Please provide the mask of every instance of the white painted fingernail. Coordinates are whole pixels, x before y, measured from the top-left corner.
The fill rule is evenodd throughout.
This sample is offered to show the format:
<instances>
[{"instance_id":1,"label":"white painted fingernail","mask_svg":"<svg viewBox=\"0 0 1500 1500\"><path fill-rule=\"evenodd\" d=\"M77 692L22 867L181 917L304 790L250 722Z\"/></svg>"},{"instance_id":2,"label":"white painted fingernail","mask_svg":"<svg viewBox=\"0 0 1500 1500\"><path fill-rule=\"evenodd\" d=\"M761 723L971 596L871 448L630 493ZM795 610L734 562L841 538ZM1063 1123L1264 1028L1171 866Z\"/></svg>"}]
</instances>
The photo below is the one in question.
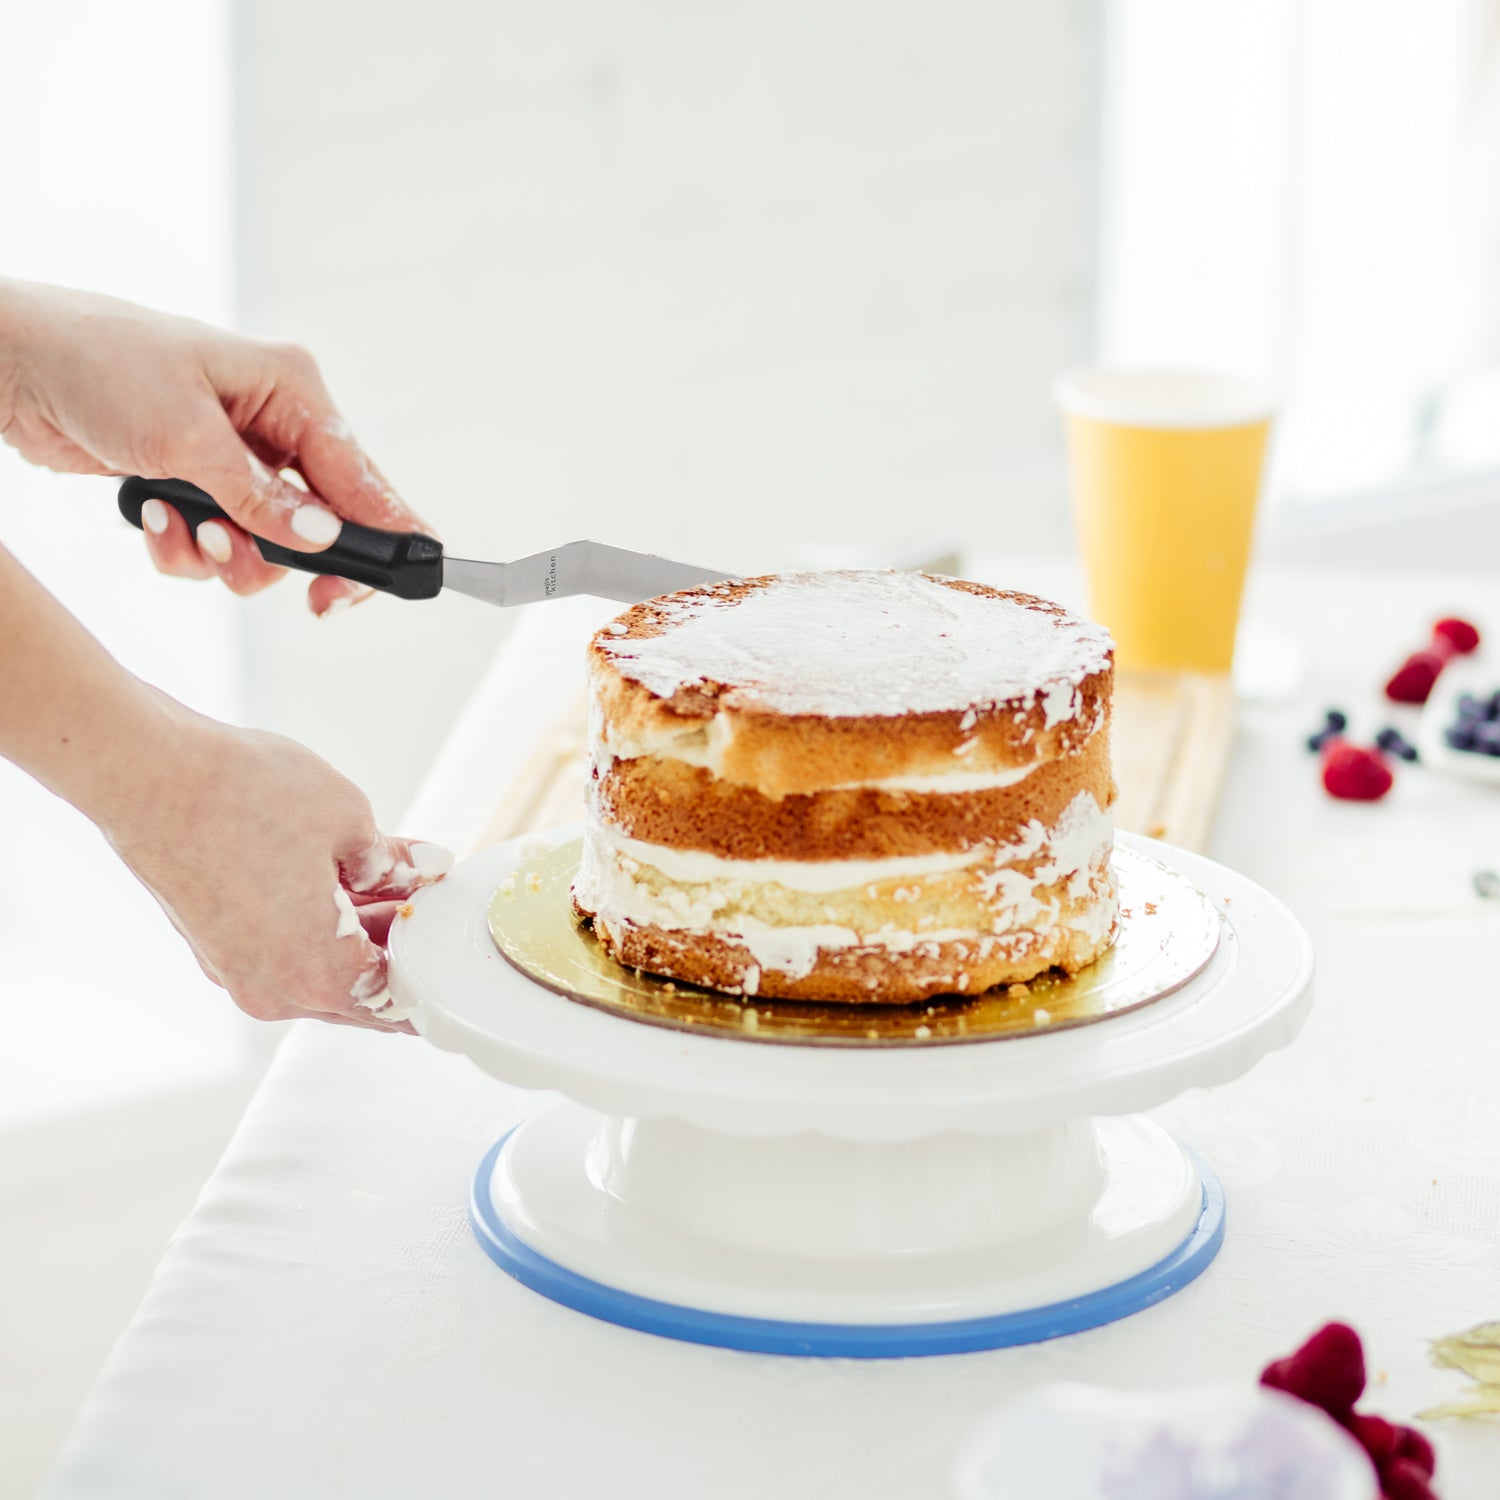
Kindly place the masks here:
<instances>
[{"instance_id":1,"label":"white painted fingernail","mask_svg":"<svg viewBox=\"0 0 1500 1500\"><path fill-rule=\"evenodd\" d=\"M452 852L442 846L428 842L415 842L410 847L410 856L413 867L423 876L434 878L444 875L451 869L455 857Z\"/></svg>"},{"instance_id":2,"label":"white painted fingernail","mask_svg":"<svg viewBox=\"0 0 1500 1500\"><path fill-rule=\"evenodd\" d=\"M227 529L221 522L210 520L200 524L196 532L196 541L201 551L213 561L221 565L230 562L233 554L232 539Z\"/></svg>"},{"instance_id":3,"label":"white painted fingernail","mask_svg":"<svg viewBox=\"0 0 1500 1500\"><path fill-rule=\"evenodd\" d=\"M167 530L170 518L168 506L160 499L150 498L144 502L141 512L142 523L146 530L154 535L163 535Z\"/></svg>"},{"instance_id":4,"label":"white painted fingernail","mask_svg":"<svg viewBox=\"0 0 1500 1500\"><path fill-rule=\"evenodd\" d=\"M337 540L342 528L342 520L332 511L314 504L299 505L292 515L290 525L298 537L315 545L327 545Z\"/></svg>"}]
</instances>

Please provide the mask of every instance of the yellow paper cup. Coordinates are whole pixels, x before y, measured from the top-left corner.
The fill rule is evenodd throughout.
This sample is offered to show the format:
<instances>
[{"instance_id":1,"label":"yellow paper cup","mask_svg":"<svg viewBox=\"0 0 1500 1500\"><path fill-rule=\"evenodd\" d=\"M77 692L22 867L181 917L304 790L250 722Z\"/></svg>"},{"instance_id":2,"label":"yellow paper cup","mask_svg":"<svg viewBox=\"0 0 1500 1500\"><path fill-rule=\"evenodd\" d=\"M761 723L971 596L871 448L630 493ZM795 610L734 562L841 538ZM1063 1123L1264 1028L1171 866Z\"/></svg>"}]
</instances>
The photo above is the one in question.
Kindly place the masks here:
<instances>
[{"instance_id":1,"label":"yellow paper cup","mask_svg":"<svg viewBox=\"0 0 1500 1500\"><path fill-rule=\"evenodd\" d=\"M1137 372L1094 368L1069 371L1058 378L1054 394L1064 414L1080 544L1095 617L1114 635L1120 667L1215 672L1230 670L1274 403L1269 388L1251 380L1204 372Z\"/></svg>"}]
</instances>

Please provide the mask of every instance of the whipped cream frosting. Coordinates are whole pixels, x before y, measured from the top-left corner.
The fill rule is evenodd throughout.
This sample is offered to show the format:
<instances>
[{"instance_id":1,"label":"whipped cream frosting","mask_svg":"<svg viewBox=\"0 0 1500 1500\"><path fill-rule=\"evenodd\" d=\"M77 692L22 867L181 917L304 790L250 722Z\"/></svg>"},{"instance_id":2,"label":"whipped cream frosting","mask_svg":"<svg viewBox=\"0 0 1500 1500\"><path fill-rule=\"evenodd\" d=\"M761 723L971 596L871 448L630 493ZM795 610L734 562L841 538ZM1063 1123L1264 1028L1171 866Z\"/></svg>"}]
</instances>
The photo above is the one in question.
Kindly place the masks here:
<instances>
[{"instance_id":1,"label":"whipped cream frosting","mask_svg":"<svg viewBox=\"0 0 1500 1500\"><path fill-rule=\"evenodd\" d=\"M1044 603L973 594L917 572L848 571L781 575L745 594L721 587L662 602L669 627L657 637L601 639L598 644L623 674L665 699L704 680L723 685L732 704L827 717L875 717L947 711L1016 700L1041 703L1049 726L1077 713L1083 679L1107 666L1111 640L1104 628Z\"/></svg>"}]
</instances>

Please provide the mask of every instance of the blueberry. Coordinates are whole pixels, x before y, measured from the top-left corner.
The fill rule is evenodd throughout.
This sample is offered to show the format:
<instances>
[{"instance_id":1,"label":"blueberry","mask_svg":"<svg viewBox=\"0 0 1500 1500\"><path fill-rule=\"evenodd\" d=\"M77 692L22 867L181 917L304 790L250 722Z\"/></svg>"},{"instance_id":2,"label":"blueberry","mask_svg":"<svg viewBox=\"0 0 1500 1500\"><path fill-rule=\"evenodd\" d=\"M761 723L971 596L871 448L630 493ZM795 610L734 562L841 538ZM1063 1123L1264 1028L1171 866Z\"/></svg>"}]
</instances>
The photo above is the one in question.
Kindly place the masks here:
<instances>
[{"instance_id":1,"label":"blueberry","mask_svg":"<svg viewBox=\"0 0 1500 1500\"><path fill-rule=\"evenodd\" d=\"M1488 710L1486 717L1492 721L1500 719L1500 690L1496 690L1489 698L1487 706Z\"/></svg>"},{"instance_id":2,"label":"blueberry","mask_svg":"<svg viewBox=\"0 0 1500 1500\"><path fill-rule=\"evenodd\" d=\"M1379 748L1406 761L1414 761L1418 758L1416 749L1406 740L1399 730L1393 727L1388 727L1381 730L1376 739L1376 743Z\"/></svg>"},{"instance_id":3,"label":"blueberry","mask_svg":"<svg viewBox=\"0 0 1500 1500\"><path fill-rule=\"evenodd\" d=\"M1317 753L1321 752L1332 733L1331 729L1326 729L1315 734L1308 736L1305 743L1307 748L1310 752Z\"/></svg>"},{"instance_id":4,"label":"blueberry","mask_svg":"<svg viewBox=\"0 0 1500 1500\"><path fill-rule=\"evenodd\" d=\"M1486 719L1490 716L1490 700L1478 698L1471 694L1465 693L1458 699L1457 714L1460 719L1478 721Z\"/></svg>"},{"instance_id":5,"label":"blueberry","mask_svg":"<svg viewBox=\"0 0 1500 1500\"><path fill-rule=\"evenodd\" d=\"M1456 750L1468 752L1476 749L1475 725L1461 721L1444 730L1444 739L1448 746Z\"/></svg>"},{"instance_id":6,"label":"blueberry","mask_svg":"<svg viewBox=\"0 0 1500 1500\"><path fill-rule=\"evenodd\" d=\"M1348 724L1347 714L1337 708L1326 710L1326 722L1330 730L1336 733L1340 733L1346 729Z\"/></svg>"},{"instance_id":7,"label":"blueberry","mask_svg":"<svg viewBox=\"0 0 1500 1500\"><path fill-rule=\"evenodd\" d=\"M1500 756L1500 723L1491 722L1476 726L1473 732L1474 748L1481 753L1490 756Z\"/></svg>"}]
</instances>

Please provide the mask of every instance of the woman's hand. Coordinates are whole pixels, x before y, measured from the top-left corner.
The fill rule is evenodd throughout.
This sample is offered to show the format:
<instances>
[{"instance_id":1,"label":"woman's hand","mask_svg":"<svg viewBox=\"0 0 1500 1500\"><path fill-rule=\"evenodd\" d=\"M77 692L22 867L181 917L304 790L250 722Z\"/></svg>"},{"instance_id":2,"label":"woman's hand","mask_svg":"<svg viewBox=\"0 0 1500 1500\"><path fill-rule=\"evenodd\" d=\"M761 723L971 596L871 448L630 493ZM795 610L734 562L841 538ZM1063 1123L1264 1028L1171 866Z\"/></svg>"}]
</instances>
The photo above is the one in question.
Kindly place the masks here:
<instances>
[{"instance_id":1,"label":"woman's hand","mask_svg":"<svg viewBox=\"0 0 1500 1500\"><path fill-rule=\"evenodd\" d=\"M313 753L277 736L229 727L191 711L128 673L0 546L0 753L91 819L157 899L207 972L249 1014L270 1019L304 1015L389 1029L408 1029L390 1009L383 944L403 900L444 875L452 860L445 849L383 836L361 792Z\"/></svg>"},{"instance_id":2,"label":"woman's hand","mask_svg":"<svg viewBox=\"0 0 1500 1500\"><path fill-rule=\"evenodd\" d=\"M30 461L63 472L184 478L209 492L237 523L205 522L194 535L174 509L150 500L142 512L148 550L162 572L197 578L219 577L236 593L253 594L283 572L262 560L247 532L309 554L324 549L337 538L343 518L395 531L424 529L365 455L333 404L312 358L297 346L264 343L101 296L0 280L0 434ZM370 594L368 588L321 575L308 586L309 605L319 616ZM282 476L285 469L301 477L301 487Z\"/></svg>"},{"instance_id":3,"label":"woman's hand","mask_svg":"<svg viewBox=\"0 0 1500 1500\"><path fill-rule=\"evenodd\" d=\"M190 945L206 975L251 1016L272 1021L303 1016L388 1030L411 1030L390 1005L384 944L406 898L445 875L453 856L437 845L390 838L379 832L364 794L311 751L279 736L237 729L203 718L158 695L156 708L172 756L156 772L139 776L126 799L100 820L101 829Z\"/></svg>"}]
</instances>

